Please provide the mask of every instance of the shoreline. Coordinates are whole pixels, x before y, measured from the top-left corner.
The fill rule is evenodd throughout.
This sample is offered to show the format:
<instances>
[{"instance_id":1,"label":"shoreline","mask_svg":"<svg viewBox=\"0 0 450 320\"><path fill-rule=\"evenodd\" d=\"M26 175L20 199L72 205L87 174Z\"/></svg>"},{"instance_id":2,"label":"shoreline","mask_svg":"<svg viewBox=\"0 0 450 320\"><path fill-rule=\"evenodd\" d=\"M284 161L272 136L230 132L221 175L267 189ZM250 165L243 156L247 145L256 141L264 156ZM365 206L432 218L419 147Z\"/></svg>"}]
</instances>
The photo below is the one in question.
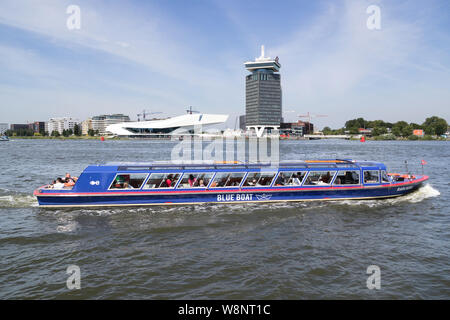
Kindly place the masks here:
<instances>
[{"instance_id":1,"label":"shoreline","mask_svg":"<svg viewBox=\"0 0 450 320\"><path fill-rule=\"evenodd\" d=\"M101 140L102 136L74 136L66 137L32 136L12 136L8 139L11 140L17 139L24 140ZM450 138L419 138L414 140L403 137L397 137L394 139L390 138L388 139L372 137L365 137L366 141L450 141ZM157 138L140 138L118 137L111 138L103 137L106 139L103 141L122 140L129 140L133 141L148 140L153 140L160 141L169 140L171 139ZM280 138L280 140L295 141L308 141L308 139L301 137L295 138ZM357 137L352 137L348 139L338 139L341 140L358 141L361 139ZM330 138L318 139L321 140L334 140L336 139Z\"/></svg>"}]
</instances>

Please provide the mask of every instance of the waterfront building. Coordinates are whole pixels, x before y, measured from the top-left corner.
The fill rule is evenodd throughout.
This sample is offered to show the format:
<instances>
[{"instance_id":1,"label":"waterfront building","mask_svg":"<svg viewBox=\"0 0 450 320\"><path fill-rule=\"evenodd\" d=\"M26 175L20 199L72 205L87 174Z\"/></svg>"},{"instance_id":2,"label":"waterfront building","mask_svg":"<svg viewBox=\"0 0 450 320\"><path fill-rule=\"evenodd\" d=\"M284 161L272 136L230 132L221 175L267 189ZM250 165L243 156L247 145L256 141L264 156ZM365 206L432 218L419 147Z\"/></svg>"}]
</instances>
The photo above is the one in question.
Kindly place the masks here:
<instances>
[{"instance_id":1,"label":"waterfront building","mask_svg":"<svg viewBox=\"0 0 450 320\"><path fill-rule=\"evenodd\" d=\"M92 128L95 132L97 129L100 135L104 135L106 133L105 130L109 125L117 124L118 123L129 122L130 120L129 116L121 114L113 114L109 115L101 115L92 117Z\"/></svg>"},{"instance_id":2,"label":"waterfront building","mask_svg":"<svg viewBox=\"0 0 450 320\"><path fill-rule=\"evenodd\" d=\"M6 123L0 123L0 135L3 135L8 129L8 124Z\"/></svg>"},{"instance_id":3,"label":"waterfront building","mask_svg":"<svg viewBox=\"0 0 450 320\"><path fill-rule=\"evenodd\" d=\"M372 129L370 128L360 128L359 127L358 132L361 134L369 136L372 136Z\"/></svg>"},{"instance_id":4,"label":"waterfront building","mask_svg":"<svg viewBox=\"0 0 450 320\"><path fill-rule=\"evenodd\" d=\"M89 130L93 129L92 124L92 120L93 119L89 118L85 120L81 123L81 129L82 135L88 135L89 131Z\"/></svg>"},{"instance_id":5,"label":"waterfront building","mask_svg":"<svg viewBox=\"0 0 450 320\"><path fill-rule=\"evenodd\" d=\"M40 133L46 131L46 123L42 121L35 121L37 122L29 123L28 125L29 129L33 131L35 133Z\"/></svg>"},{"instance_id":6,"label":"waterfront building","mask_svg":"<svg viewBox=\"0 0 450 320\"><path fill-rule=\"evenodd\" d=\"M291 134L295 135L302 136L306 134L312 134L314 131L314 126L311 122L303 121L300 120L296 122L290 122L286 123L282 122L280 124L280 133L287 134Z\"/></svg>"},{"instance_id":7,"label":"waterfront building","mask_svg":"<svg viewBox=\"0 0 450 320\"><path fill-rule=\"evenodd\" d=\"M302 126L295 122L296 123L282 123L284 122L280 123L280 134L295 136L303 136L304 134L304 126Z\"/></svg>"},{"instance_id":8,"label":"waterfront building","mask_svg":"<svg viewBox=\"0 0 450 320\"><path fill-rule=\"evenodd\" d=\"M180 136L193 133L196 128L200 128L203 130L212 125L224 123L228 119L228 115L216 114L204 114L200 113L196 114L192 114L188 113L183 115L165 119L133 122L126 122L109 125L106 129L106 134L117 136L130 137L138 137L142 138L146 137L157 138L165 138L173 136Z\"/></svg>"},{"instance_id":9,"label":"waterfront building","mask_svg":"<svg viewBox=\"0 0 450 320\"><path fill-rule=\"evenodd\" d=\"M253 61L245 62L245 68L252 73L246 76L246 112L245 123L247 130L255 130L267 129L268 132L274 129L279 129L282 116L282 91L279 71L281 67L277 57L273 59L269 57L265 57L264 50L264 45L261 48L261 56Z\"/></svg>"},{"instance_id":10,"label":"waterfront building","mask_svg":"<svg viewBox=\"0 0 450 320\"><path fill-rule=\"evenodd\" d=\"M62 134L64 130L68 130L70 129L74 130L74 126L80 122L78 119L76 119L69 117L63 117L59 118L50 118L48 122L48 132L50 136L53 131L57 131L61 134Z\"/></svg>"},{"instance_id":11,"label":"waterfront building","mask_svg":"<svg viewBox=\"0 0 450 320\"><path fill-rule=\"evenodd\" d=\"M29 129L29 125L27 124L11 124L10 126L10 130L12 131L23 130L27 130Z\"/></svg>"}]
</instances>

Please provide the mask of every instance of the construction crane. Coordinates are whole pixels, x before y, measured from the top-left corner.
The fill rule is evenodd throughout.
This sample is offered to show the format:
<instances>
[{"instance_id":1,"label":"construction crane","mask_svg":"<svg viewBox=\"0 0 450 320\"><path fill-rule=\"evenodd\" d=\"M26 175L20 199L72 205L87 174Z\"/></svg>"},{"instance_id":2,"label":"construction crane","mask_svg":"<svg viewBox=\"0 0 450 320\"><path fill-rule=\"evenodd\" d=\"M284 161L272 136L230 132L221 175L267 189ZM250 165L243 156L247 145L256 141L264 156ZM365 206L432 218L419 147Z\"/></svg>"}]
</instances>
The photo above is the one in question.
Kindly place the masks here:
<instances>
[{"instance_id":1,"label":"construction crane","mask_svg":"<svg viewBox=\"0 0 450 320\"><path fill-rule=\"evenodd\" d=\"M311 120L312 118L321 117L327 117L328 115L311 114L308 111L307 114L303 115L298 115L299 118L304 118L308 119L308 132L311 133Z\"/></svg>"},{"instance_id":2,"label":"construction crane","mask_svg":"<svg viewBox=\"0 0 450 320\"><path fill-rule=\"evenodd\" d=\"M197 113L198 113L200 112L192 109L194 107L190 106L188 107L190 108L186 109L186 110L188 114Z\"/></svg>"},{"instance_id":3,"label":"construction crane","mask_svg":"<svg viewBox=\"0 0 450 320\"><path fill-rule=\"evenodd\" d=\"M146 115L155 114L160 114L163 112L148 112L145 110L143 110L142 113L137 114L138 118L138 121L140 121L140 116L144 117L143 118L143 121L145 121Z\"/></svg>"}]
</instances>

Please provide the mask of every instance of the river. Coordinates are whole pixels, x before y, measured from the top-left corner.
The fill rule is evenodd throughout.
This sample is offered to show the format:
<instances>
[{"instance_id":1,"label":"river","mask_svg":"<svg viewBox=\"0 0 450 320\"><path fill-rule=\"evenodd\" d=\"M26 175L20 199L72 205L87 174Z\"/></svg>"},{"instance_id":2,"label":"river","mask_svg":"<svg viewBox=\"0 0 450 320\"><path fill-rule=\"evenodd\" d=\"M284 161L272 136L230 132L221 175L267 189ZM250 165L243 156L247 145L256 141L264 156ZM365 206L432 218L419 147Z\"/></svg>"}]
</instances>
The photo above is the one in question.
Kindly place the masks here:
<instances>
[{"instance_id":1,"label":"river","mask_svg":"<svg viewBox=\"0 0 450 320\"><path fill-rule=\"evenodd\" d=\"M280 141L281 159L298 159L331 157L381 161L394 171L404 170L404 161L408 160L409 170L421 173L420 160L427 160L424 170L431 179L417 192L401 198L381 200L259 204L216 204L175 207L56 209L40 209L32 193L34 189L68 172L78 176L87 165L111 161L148 161L169 159L174 142L164 141L36 140L13 140L1 143L0 180L0 299L412 299L450 299L450 208L449 189L450 143L442 141L369 141L365 142L336 140L312 141ZM65 284L69 276L66 272L69 265L80 267L81 290L69 290ZM380 271L381 288L369 290L367 286L367 267L377 265Z\"/></svg>"}]
</instances>

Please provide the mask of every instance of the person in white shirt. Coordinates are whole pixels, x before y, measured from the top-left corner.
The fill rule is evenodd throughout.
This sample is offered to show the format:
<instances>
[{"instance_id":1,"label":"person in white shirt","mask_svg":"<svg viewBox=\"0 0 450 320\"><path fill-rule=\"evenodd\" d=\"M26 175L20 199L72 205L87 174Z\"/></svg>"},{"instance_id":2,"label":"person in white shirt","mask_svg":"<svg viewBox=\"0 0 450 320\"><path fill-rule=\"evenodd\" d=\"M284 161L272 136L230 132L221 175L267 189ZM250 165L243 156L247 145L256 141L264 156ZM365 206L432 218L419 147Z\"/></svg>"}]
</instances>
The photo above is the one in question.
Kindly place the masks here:
<instances>
[{"instance_id":1,"label":"person in white shirt","mask_svg":"<svg viewBox=\"0 0 450 320\"><path fill-rule=\"evenodd\" d=\"M56 181L55 185L54 183L53 185L53 189L62 189L64 188L64 184L61 178L57 178Z\"/></svg>"}]
</instances>

